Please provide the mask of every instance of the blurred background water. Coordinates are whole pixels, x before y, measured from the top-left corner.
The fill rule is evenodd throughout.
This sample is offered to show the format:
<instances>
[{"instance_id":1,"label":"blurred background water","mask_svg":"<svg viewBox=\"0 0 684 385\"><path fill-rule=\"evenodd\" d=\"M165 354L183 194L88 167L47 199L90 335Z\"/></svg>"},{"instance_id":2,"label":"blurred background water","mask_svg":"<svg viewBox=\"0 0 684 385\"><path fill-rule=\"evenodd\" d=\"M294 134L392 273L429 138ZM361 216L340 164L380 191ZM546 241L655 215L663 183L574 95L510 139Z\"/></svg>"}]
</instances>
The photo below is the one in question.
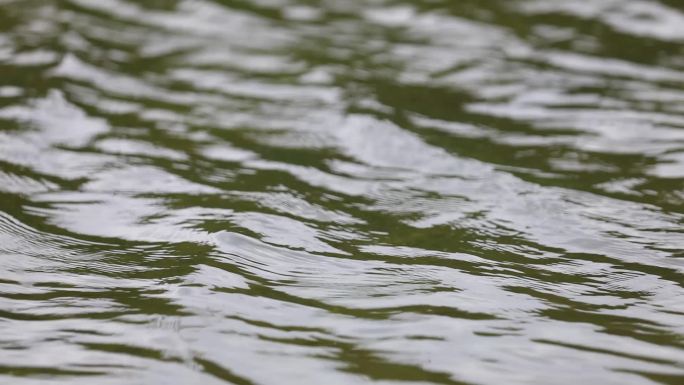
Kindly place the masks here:
<instances>
[{"instance_id":1,"label":"blurred background water","mask_svg":"<svg viewBox=\"0 0 684 385\"><path fill-rule=\"evenodd\" d=\"M680 384L684 382L684 6L680 0L139 0L0 0L0 383L7 384L497 384Z\"/></svg>"}]
</instances>

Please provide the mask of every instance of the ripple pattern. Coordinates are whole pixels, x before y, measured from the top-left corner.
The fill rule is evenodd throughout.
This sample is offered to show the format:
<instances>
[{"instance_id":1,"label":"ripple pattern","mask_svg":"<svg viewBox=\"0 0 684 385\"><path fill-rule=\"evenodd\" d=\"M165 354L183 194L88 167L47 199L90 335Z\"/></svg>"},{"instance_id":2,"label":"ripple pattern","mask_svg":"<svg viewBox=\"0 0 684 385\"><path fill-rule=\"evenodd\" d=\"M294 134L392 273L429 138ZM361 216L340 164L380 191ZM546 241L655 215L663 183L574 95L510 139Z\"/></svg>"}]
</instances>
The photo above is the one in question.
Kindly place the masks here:
<instances>
[{"instance_id":1,"label":"ripple pattern","mask_svg":"<svg viewBox=\"0 0 684 385\"><path fill-rule=\"evenodd\" d=\"M516 0L512 1L306 0L0 0L0 383L17 384L448 384L680 384L684 379L684 13L678 0Z\"/></svg>"}]
</instances>

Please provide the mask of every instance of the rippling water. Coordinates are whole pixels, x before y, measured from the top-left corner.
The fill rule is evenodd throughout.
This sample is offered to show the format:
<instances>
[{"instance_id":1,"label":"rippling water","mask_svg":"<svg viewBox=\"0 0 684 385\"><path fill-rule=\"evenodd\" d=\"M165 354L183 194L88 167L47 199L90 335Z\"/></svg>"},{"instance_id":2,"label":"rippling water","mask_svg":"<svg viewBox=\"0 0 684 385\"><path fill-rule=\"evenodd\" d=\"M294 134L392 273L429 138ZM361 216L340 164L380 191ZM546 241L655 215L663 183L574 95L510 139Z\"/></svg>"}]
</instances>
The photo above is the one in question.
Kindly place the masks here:
<instances>
[{"instance_id":1,"label":"rippling water","mask_svg":"<svg viewBox=\"0 0 684 385\"><path fill-rule=\"evenodd\" d=\"M684 379L684 14L680 0L517 0L513 1L303 0L0 0L0 382L10 384L453 384L681 384Z\"/></svg>"}]
</instances>

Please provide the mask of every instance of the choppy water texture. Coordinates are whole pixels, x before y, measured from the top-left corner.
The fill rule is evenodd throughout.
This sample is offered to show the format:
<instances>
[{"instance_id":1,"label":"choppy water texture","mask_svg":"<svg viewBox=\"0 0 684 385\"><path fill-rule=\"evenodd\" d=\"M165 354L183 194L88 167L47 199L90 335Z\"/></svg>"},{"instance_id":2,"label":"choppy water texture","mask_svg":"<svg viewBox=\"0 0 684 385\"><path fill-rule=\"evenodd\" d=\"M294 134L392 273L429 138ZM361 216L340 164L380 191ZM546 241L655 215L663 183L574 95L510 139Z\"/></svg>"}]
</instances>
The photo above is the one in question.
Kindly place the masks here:
<instances>
[{"instance_id":1,"label":"choppy water texture","mask_svg":"<svg viewBox=\"0 0 684 385\"><path fill-rule=\"evenodd\" d=\"M684 384L684 8L679 0L508 0L504 1L312 0L0 0L0 384L220 384L253 385L442 384Z\"/></svg>"}]
</instances>

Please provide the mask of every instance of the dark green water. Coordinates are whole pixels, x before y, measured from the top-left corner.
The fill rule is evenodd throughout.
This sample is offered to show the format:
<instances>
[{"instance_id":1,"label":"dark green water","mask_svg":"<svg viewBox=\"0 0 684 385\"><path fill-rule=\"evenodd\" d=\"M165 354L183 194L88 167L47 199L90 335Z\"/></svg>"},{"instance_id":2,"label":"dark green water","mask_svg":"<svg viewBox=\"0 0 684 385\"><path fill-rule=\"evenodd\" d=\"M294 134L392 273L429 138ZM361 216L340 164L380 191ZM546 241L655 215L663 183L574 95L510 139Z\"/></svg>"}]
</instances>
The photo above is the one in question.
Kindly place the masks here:
<instances>
[{"instance_id":1,"label":"dark green water","mask_svg":"<svg viewBox=\"0 0 684 385\"><path fill-rule=\"evenodd\" d=\"M0 384L224 384L247 385L456 384L630 385L684 384L684 4L679 0L424 0L0 0Z\"/></svg>"}]
</instances>

